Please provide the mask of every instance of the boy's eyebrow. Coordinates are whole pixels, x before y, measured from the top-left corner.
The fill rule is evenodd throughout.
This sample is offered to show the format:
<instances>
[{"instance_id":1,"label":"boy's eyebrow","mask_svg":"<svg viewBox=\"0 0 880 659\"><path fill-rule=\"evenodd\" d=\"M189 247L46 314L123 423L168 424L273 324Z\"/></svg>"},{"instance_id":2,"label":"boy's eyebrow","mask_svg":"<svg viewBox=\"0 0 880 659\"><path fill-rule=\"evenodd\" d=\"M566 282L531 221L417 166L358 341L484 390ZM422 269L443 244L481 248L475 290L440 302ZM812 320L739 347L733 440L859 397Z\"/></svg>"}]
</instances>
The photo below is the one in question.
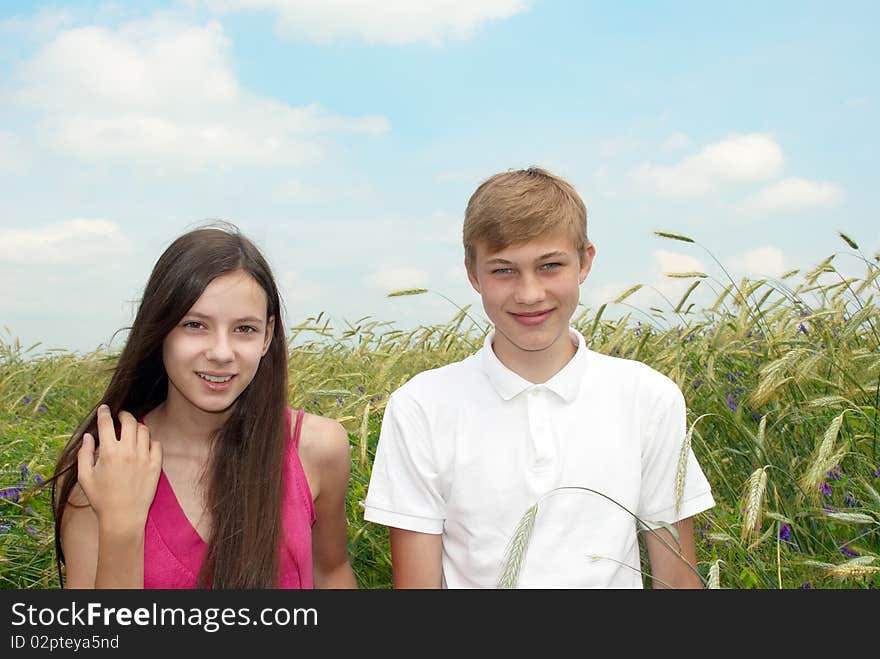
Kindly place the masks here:
<instances>
[{"instance_id":1,"label":"boy's eyebrow","mask_svg":"<svg viewBox=\"0 0 880 659\"><path fill-rule=\"evenodd\" d=\"M260 323L264 323L263 319L257 317L251 316L247 316L245 317L239 318L234 321L238 323L243 322ZM211 315L201 313L197 311L192 311L188 313L183 317L194 317L202 319L211 320Z\"/></svg>"},{"instance_id":2,"label":"boy's eyebrow","mask_svg":"<svg viewBox=\"0 0 880 659\"><path fill-rule=\"evenodd\" d=\"M534 260L538 261L553 258L558 258L567 256L566 252L560 250L557 250L543 254ZM486 264L511 264L514 262L498 257L486 261Z\"/></svg>"}]
</instances>

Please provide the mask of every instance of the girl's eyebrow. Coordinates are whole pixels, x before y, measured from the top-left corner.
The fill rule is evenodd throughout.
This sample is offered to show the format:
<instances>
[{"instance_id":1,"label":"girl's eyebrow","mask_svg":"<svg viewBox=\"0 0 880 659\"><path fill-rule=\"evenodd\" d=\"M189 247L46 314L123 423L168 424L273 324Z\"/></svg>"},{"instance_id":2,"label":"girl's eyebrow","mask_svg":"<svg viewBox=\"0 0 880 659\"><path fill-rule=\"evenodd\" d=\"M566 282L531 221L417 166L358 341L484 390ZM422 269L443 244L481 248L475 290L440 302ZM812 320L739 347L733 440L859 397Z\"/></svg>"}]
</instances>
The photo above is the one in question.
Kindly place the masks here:
<instances>
[{"instance_id":1,"label":"girl's eyebrow","mask_svg":"<svg viewBox=\"0 0 880 659\"><path fill-rule=\"evenodd\" d=\"M247 316L236 319L234 322L238 323L247 322L258 324L260 324L264 322L262 318L251 316ZM201 319L209 320L212 318L210 315L201 313L197 311L191 311L184 316L187 317L193 317Z\"/></svg>"}]
</instances>

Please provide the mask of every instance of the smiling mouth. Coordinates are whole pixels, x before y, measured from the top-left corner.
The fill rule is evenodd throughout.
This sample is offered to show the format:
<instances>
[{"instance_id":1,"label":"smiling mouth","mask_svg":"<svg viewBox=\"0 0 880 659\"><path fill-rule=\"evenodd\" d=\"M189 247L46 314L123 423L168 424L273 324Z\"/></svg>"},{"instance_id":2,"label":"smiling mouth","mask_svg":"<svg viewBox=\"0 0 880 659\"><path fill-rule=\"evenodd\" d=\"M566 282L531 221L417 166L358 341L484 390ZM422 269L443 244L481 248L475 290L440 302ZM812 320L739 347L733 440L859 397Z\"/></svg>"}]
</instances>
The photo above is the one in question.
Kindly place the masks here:
<instances>
[{"instance_id":1,"label":"smiling mouth","mask_svg":"<svg viewBox=\"0 0 880 659\"><path fill-rule=\"evenodd\" d=\"M553 309L548 309L544 310L531 312L512 312L514 316L527 317L533 317L542 316L548 314Z\"/></svg>"},{"instance_id":2,"label":"smiling mouth","mask_svg":"<svg viewBox=\"0 0 880 659\"><path fill-rule=\"evenodd\" d=\"M517 313L511 312L512 318L522 325L529 326L538 326L543 324L554 310L553 308L544 310L532 312Z\"/></svg>"},{"instance_id":3,"label":"smiling mouth","mask_svg":"<svg viewBox=\"0 0 880 659\"><path fill-rule=\"evenodd\" d=\"M231 380L235 375L216 376L203 373L197 371L197 375L201 378L209 382L218 384L227 382Z\"/></svg>"}]
</instances>

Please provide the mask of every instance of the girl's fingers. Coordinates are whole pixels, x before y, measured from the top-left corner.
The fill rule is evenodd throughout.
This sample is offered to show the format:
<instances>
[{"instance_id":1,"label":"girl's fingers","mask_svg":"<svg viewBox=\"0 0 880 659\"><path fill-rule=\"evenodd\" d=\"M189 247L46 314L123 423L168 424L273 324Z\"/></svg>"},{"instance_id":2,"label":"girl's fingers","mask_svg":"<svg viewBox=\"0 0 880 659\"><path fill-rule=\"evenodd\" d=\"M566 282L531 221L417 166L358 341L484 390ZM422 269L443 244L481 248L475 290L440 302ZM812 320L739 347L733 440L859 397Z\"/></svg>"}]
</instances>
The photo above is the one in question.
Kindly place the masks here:
<instances>
[{"instance_id":1,"label":"girl's fingers","mask_svg":"<svg viewBox=\"0 0 880 659\"><path fill-rule=\"evenodd\" d=\"M116 448L117 442L115 441L117 438L111 413L107 405L103 404L98 407L97 414L98 438L105 451L112 451Z\"/></svg>"},{"instance_id":2,"label":"girl's fingers","mask_svg":"<svg viewBox=\"0 0 880 659\"><path fill-rule=\"evenodd\" d=\"M85 433L82 438L81 446L77 454L78 479L80 483L87 483L90 479L95 461L95 444L93 436L89 433Z\"/></svg>"},{"instance_id":3,"label":"girl's fingers","mask_svg":"<svg viewBox=\"0 0 880 659\"><path fill-rule=\"evenodd\" d=\"M118 416L120 423L120 448L131 452L135 452L137 448L138 432L138 423L134 416L127 411L121 410Z\"/></svg>"},{"instance_id":4,"label":"girl's fingers","mask_svg":"<svg viewBox=\"0 0 880 659\"><path fill-rule=\"evenodd\" d=\"M144 458L148 458L150 451L150 436L148 427L141 423L137 423L136 440L137 451L138 455Z\"/></svg>"}]
</instances>

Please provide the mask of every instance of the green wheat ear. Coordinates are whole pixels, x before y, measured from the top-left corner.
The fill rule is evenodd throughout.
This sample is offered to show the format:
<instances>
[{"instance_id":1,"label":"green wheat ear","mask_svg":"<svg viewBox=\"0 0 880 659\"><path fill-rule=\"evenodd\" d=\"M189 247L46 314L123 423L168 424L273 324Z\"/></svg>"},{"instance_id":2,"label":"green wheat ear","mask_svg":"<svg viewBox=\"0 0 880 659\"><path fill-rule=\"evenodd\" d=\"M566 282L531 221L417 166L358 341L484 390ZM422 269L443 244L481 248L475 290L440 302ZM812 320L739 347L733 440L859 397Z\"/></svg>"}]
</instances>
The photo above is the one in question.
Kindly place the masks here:
<instances>
[{"instance_id":1,"label":"green wheat ear","mask_svg":"<svg viewBox=\"0 0 880 659\"><path fill-rule=\"evenodd\" d=\"M530 507L522 517L517 526L506 551L504 561L505 568L499 581L498 588L505 589L511 589L516 588L518 579L534 527L538 509L537 503Z\"/></svg>"},{"instance_id":2,"label":"green wheat ear","mask_svg":"<svg viewBox=\"0 0 880 659\"><path fill-rule=\"evenodd\" d=\"M654 231L655 235L666 238L690 243L696 243L693 239L683 235L669 232L661 231Z\"/></svg>"},{"instance_id":3,"label":"green wheat ear","mask_svg":"<svg viewBox=\"0 0 880 659\"><path fill-rule=\"evenodd\" d=\"M413 289L409 289L394 291L387 294L387 297L407 296L412 295L417 295L427 293L429 289L423 288L415 288Z\"/></svg>"}]
</instances>

